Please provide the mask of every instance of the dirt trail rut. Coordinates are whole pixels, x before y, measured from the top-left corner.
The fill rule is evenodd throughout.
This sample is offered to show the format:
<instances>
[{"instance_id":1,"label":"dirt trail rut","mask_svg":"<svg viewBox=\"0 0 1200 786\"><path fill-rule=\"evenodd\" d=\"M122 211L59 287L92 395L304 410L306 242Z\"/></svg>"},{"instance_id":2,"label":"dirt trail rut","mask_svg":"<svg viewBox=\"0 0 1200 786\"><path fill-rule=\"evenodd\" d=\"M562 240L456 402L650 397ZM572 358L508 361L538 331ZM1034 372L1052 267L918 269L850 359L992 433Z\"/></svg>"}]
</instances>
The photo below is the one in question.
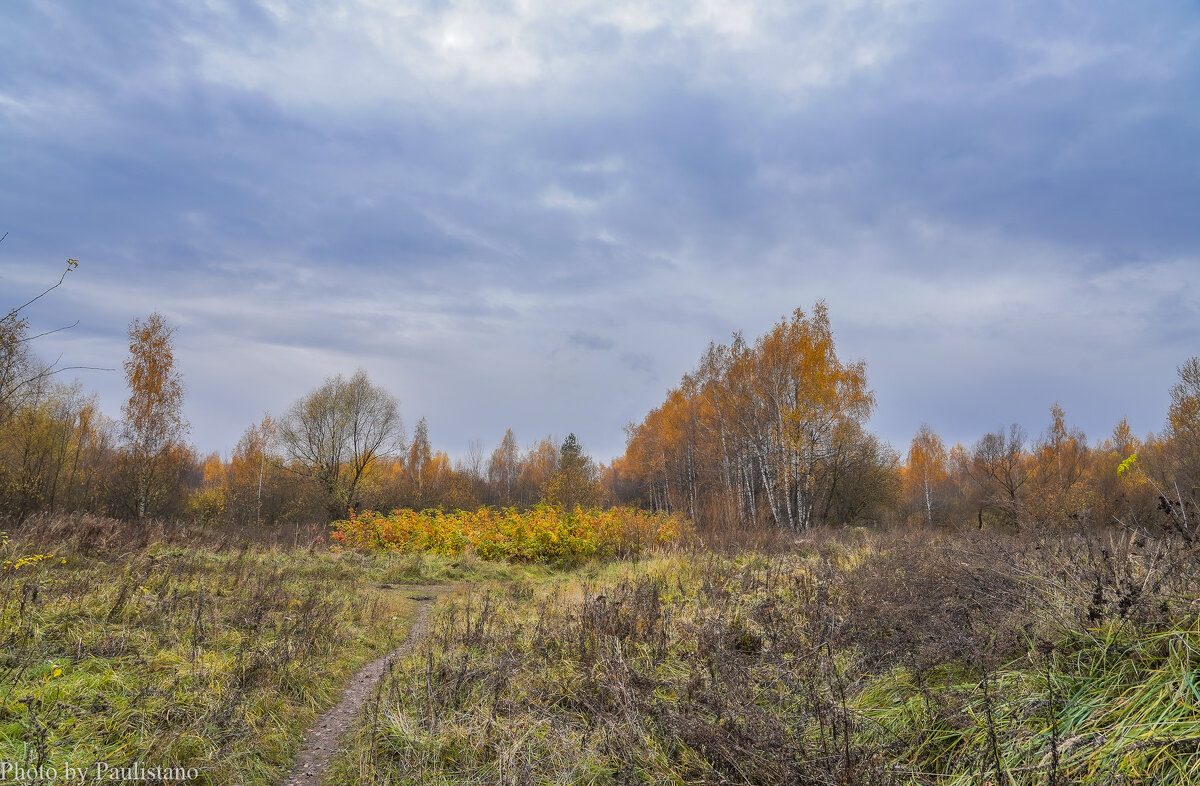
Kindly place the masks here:
<instances>
[{"instance_id":1,"label":"dirt trail rut","mask_svg":"<svg viewBox=\"0 0 1200 786\"><path fill-rule=\"evenodd\" d=\"M291 771L280 786L319 786L333 757L339 748L340 738L358 717L377 684L386 672L388 661L406 654L426 634L432 609L436 599L451 588L446 586L398 585L392 587L384 586L418 602L406 638L396 649L362 667L347 684L338 703L321 716L305 736L303 747L295 760Z\"/></svg>"}]
</instances>

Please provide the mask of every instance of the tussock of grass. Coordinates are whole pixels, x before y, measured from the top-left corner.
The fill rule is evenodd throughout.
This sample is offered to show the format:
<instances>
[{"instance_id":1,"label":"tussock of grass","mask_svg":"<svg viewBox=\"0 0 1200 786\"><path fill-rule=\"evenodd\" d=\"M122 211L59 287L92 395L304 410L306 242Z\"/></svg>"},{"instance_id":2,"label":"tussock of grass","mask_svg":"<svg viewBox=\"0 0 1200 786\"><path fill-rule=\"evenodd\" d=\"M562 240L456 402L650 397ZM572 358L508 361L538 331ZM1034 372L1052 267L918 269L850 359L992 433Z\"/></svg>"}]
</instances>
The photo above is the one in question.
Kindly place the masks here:
<instances>
[{"instance_id":1,"label":"tussock of grass","mask_svg":"<svg viewBox=\"0 0 1200 786\"><path fill-rule=\"evenodd\" d=\"M867 721L865 734L894 753L914 783L922 783L936 775L939 783L976 784L980 773L996 770L989 735L994 733L1002 768L1011 783L1123 783L1191 784L1200 782L1200 701L1195 669L1200 658L1200 628L1195 623L1169 631L1149 632L1114 626L1075 634L987 675L962 675L952 680L919 680L903 667L875 681L854 700ZM992 722L989 726L983 679L989 680Z\"/></svg>"}]
</instances>

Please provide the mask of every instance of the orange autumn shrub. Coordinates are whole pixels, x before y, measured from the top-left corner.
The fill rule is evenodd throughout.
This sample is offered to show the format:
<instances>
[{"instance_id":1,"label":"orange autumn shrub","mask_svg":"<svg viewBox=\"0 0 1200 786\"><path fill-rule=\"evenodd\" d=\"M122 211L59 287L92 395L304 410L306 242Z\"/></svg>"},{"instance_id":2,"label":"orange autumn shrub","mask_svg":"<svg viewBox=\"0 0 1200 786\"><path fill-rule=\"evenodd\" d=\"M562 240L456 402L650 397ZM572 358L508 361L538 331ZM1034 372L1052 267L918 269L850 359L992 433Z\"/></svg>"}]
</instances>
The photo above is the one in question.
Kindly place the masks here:
<instances>
[{"instance_id":1,"label":"orange autumn shrub","mask_svg":"<svg viewBox=\"0 0 1200 786\"><path fill-rule=\"evenodd\" d=\"M691 523L676 515L648 512L632 508L584 509L577 507L570 509L541 505L529 510L481 508L475 511L397 510L389 514L367 512L334 523L333 540L342 546L372 551L423 551L455 556L469 550L486 560L539 561L637 555L650 547L680 542L692 533Z\"/></svg>"}]
</instances>

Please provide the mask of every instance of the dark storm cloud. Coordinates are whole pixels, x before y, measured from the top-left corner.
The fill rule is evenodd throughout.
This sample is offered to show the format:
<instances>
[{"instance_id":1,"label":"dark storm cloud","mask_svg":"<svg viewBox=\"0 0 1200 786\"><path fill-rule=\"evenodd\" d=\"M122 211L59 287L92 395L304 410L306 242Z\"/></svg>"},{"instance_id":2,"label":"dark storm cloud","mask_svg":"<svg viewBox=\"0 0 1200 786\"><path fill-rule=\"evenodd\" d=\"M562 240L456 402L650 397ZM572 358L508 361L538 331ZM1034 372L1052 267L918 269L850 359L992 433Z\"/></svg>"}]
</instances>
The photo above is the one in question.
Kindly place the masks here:
<instances>
[{"instance_id":1,"label":"dark storm cloud","mask_svg":"<svg viewBox=\"0 0 1200 786\"><path fill-rule=\"evenodd\" d=\"M424 413L451 451L477 437L496 442L510 425L522 440L572 430L602 458L621 450L621 426L653 407L709 343L740 329L751 339L794 308L827 298L843 352L866 359L881 404L874 425L898 444L923 420L966 440L1008 419L1036 425L1056 398L1093 433L1128 411L1136 428L1157 427L1173 367L1197 350L1200 225L1192 214L1200 194L1199 13L1191 4L855 2L485 4L204 2L87 4L47 1L3 7L0 70L0 229L14 233L0 249L4 291L34 288L68 255L85 261L56 303L82 325L74 342L56 336L45 352L79 349L119 368L127 321L157 308L178 325L197 443L227 448L263 408L278 411L326 375L362 366L399 393L411 422ZM121 381L113 375L95 382L114 415Z\"/></svg>"}]
</instances>

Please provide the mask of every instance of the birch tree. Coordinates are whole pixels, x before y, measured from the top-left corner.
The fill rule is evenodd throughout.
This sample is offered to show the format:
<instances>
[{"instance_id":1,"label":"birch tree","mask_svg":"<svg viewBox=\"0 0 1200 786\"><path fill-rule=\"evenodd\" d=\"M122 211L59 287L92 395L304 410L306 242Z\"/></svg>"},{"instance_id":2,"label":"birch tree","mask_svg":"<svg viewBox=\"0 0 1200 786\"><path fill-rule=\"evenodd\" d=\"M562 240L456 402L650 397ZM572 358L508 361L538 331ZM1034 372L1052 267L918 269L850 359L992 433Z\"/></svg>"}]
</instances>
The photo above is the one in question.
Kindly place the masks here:
<instances>
[{"instance_id":1,"label":"birch tree","mask_svg":"<svg viewBox=\"0 0 1200 786\"><path fill-rule=\"evenodd\" d=\"M695 373L685 376L680 386L668 392L666 401L632 429L623 468L640 480L651 507L751 524L764 516L778 527L799 531L856 506L845 505L845 483L871 475L863 471L864 461L886 458L862 428L874 405L864 363L843 363L836 354L826 306L819 302L809 315L799 308L751 345L738 333L729 346L711 344Z\"/></svg>"},{"instance_id":2,"label":"birch tree","mask_svg":"<svg viewBox=\"0 0 1200 786\"><path fill-rule=\"evenodd\" d=\"M172 452L181 445L188 431L188 424L182 414L184 392L181 375L175 367L173 339L174 328L168 325L161 314L153 313L144 322L136 318L129 326L129 356L123 365L130 394L122 408L122 433L131 466L135 513L139 519L155 511L170 481Z\"/></svg>"},{"instance_id":3,"label":"birch tree","mask_svg":"<svg viewBox=\"0 0 1200 786\"><path fill-rule=\"evenodd\" d=\"M948 454L944 443L940 436L936 434L928 424L922 423L917 433L910 443L905 469L906 479L911 494L915 493L924 512L924 519L926 526L932 527L934 523L934 506L936 489L948 478Z\"/></svg>"},{"instance_id":4,"label":"birch tree","mask_svg":"<svg viewBox=\"0 0 1200 786\"><path fill-rule=\"evenodd\" d=\"M521 467L520 452L513 430L508 428L501 442L492 453L487 464L488 483L492 493L498 503L502 505L509 505L513 503Z\"/></svg>"}]
</instances>

